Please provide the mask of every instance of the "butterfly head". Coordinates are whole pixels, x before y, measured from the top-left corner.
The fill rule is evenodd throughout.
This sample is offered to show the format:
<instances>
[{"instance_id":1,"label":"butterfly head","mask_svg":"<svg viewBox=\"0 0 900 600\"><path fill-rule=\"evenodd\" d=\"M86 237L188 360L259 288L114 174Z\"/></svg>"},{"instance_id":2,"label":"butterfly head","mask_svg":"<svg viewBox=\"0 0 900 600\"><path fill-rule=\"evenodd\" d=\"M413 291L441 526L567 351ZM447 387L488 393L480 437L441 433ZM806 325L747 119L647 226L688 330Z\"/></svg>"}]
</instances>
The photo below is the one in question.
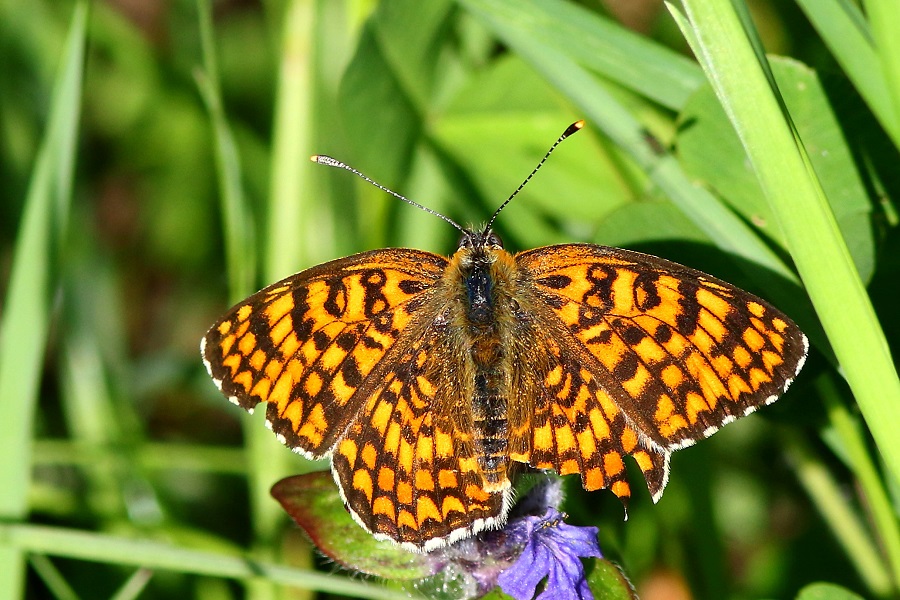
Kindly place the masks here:
<instances>
[{"instance_id":1,"label":"butterfly head","mask_svg":"<svg viewBox=\"0 0 900 600\"><path fill-rule=\"evenodd\" d=\"M458 242L458 249L462 250L466 249L471 251L475 251L489 249L503 249L503 243L500 237L496 233L489 229L485 229L480 231L464 230Z\"/></svg>"},{"instance_id":2,"label":"butterfly head","mask_svg":"<svg viewBox=\"0 0 900 600\"><path fill-rule=\"evenodd\" d=\"M468 278L472 272L483 272L487 277L491 266L502 256L506 254L501 237L488 228L478 230L464 229L459 239L457 251L454 256L463 274L463 278Z\"/></svg>"}]
</instances>

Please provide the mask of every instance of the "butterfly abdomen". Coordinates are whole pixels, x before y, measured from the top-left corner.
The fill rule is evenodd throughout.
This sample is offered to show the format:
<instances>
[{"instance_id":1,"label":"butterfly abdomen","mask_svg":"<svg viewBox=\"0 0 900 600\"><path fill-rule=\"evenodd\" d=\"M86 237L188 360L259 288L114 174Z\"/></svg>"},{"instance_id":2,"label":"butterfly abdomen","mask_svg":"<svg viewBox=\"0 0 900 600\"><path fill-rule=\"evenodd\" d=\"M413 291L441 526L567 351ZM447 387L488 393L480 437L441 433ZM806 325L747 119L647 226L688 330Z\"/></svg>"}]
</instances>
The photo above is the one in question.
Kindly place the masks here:
<instances>
[{"instance_id":1,"label":"butterfly abdomen","mask_svg":"<svg viewBox=\"0 0 900 600\"><path fill-rule=\"evenodd\" d=\"M478 461L486 481L485 489L492 492L491 488L503 489L508 486L507 472L509 467L508 452L507 398L499 389L496 375L498 371L493 368L489 371L476 367L472 410L474 430L474 440L479 450Z\"/></svg>"},{"instance_id":2,"label":"butterfly abdomen","mask_svg":"<svg viewBox=\"0 0 900 600\"><path fill-rule=\"evenodd\" d=\"M484 478L486 491L500 491L509 487L508 473L510 464L509 455L508 404L510 362L504 351L504 329L507 325L509 275L507 267L512 261L504 261L503 257L512 258L502 250L487 250L480 248L463 257L460 262L459 277L468 359L471 395L471 412L474 442L478 450L477 459Z\"/></svg>"}]
</instances>

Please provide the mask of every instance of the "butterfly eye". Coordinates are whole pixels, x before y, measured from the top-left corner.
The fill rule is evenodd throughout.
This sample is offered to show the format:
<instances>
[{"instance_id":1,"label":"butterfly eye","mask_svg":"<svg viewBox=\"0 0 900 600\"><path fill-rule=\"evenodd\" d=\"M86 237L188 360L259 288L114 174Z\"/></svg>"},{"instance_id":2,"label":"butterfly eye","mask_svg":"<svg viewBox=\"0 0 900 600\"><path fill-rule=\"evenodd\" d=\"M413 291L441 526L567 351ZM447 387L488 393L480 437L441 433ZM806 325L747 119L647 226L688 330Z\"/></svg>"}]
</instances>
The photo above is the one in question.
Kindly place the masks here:
<instances>
[{"instance_id":1,"label":"butterfly eye","mask_svg":"<svg viewBox=\"0 0 900 600\"><path fill-rule=\"evenodd\" d=\"M465 248L470 249L490 247L502 247L502 243L499 238L491 232L486 233L467 231L459 237L458 248Z\"/></svg>"}]
</instances>

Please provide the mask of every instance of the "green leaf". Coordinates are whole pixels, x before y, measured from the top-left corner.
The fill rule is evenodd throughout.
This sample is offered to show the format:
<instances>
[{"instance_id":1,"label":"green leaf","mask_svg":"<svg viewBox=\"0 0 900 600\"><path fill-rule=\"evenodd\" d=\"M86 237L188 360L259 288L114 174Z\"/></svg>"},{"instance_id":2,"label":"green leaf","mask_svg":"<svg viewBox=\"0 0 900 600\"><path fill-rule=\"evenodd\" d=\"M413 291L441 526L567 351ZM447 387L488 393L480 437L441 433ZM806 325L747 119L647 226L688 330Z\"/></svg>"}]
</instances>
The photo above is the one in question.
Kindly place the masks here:
<instances>
[{"instance_id":1,"label":"green leaf","mask_svg":"<svg viewBox=\"0 0 900 600\"><path fill-rule=\"evenodd\" d=\"M863 597L841 586L835 584L822 582L817 582L806 586L796 595L796 600L863 600Z\"/></svg>"},{"instance_id":2,"label":"green leaf","mask_svg":"<svg viewBox=\"0 0 900 600\"><path fill-rule=\"evenodd\" d=\"M639 600L632 585L619 566L605 559L597 559L593 561L593 567L587 578L589 586L594 595L595 600Z\"/></svg>"},{"instance_id":3,"label":"green leaf","mask_svg":"<svg viewBox=\"0 0 900 600\"><path fill-rule=\"evenodd\" d=\"M421 579L432 575L431 562L425 555L408 552L389 542L377 540L354 521L345 508L329 472L316 472L284 478L272 488L272 495L277 499L292 518L310 537L318 549L337 562L354 571L376 575L389 580L404 580Z\"/></svg>"},{"instance_id":4,"label":"green leaf","mask_svg":"<svg viewBox=\"0 0 900 600\"><path fill-rule=\"evenodd\" d=\"M629 168L635 165L648 175L651 183L657 186L724 252L733 256L750 277L767 289L766 297L782 307L797 295L796 276L755 231L709 192L690 179L668 152L662 152L634 111L615 96L607 84L577 63L573 57L542 41L532 22L512 15L516 12L508 0L460 0L463 4L484 22L497 35L581 110L588 121L588 128L595 127L622 149ZM543 15L547 22L552 21L553 16Z\"/></svg>"},{"instance_id":5,"label":"green leaf","mask_svg":"<svg viewBox=\"0 0 900 600\"><path fill-rule=\"evenodd\" d=\"M383 58L389 65L396 80L419 114L426 114L432 104L435 87L445 86L455 78L446 78L446 73L438 69L443 55L447 50L446 39L448 19L453 3L448 0L433 0L426 2L415 0L395 0L380 3L373 16L374 34Z\"/></svg>"},{"instance_id":6,"label":"green leaf","mask_svg":"<svg viewBox=\"0 0 900 600\"><path fill-rule=\"evenodd\" d=\"M612 212L603 219L595 236L596 243L620 247L632 247L636 245L656 243L663 241L693 242L700 244L709 245L709 239L676 205L666 200L652 200L641 202L632 202Z\"/></svg>"},{"instance_id":7,"label":"green leaf","mask_svg":"<svg viewBox=\"0 0 900 600\"><path fill-rule=\"evenodd\" d=\"M871 224L871 204L839 123L818 77L813 70L791 59L771 57L769 61L790 114L821 183L862 278L867 281L874 271L875 247ZM704 86L687 103L679 119L681 123L677 140L679 158L686 172L709 185L737 211L767 236L786 249L787 243L751 165L747 162L741 142L710 86Z\"/></svg>"},{"instance_id":8,"label":"green leaf","mask_svg":"<svg viewBox=\"0 0 900 600\"><path fill-rule=\"evenodd\" d=\"M511 57L496 62L473 80L461 93L459 98L433 127L432 134L438 144L466 173L487 203L478 219L485 219L506 198L535 166L545 151L569 123L580 116L562 105L550 86L519 58ZM505 210L497 223L501 230L533 245L570 241L573 232L580 237L591 237L595 228L591 225L632 199L634 193L623 179L620 160L613 156L593 134L585 132L566 140L555 152L549 168L543 169Z\"/></svg>"},{"instance_id":9,"label":"green leaf","mask_svg":"<svg viewBox=\"0 0 900 600\"><path fill-rule=\"evenodd\" d=\"M352 156L341 159L352 164L380 183L393 188L401 182L411 159L412 148L420 132L420 120L414 103L380 47L375 29L370 20L363 29L356 52L342 79L339 94L339 103L348 140L353 149Z\"/></svg>"},{"instance_id":10,"label":"green leaf","mask_svg":"<svg viewBox=\"0 0 900 600\"><path fill-rule=\"evenodd\" d=\"M484 595L480 597L480 600L510 600L512 597L504 593L500 587L496 587Z\"/></svg>"}]
</instances>

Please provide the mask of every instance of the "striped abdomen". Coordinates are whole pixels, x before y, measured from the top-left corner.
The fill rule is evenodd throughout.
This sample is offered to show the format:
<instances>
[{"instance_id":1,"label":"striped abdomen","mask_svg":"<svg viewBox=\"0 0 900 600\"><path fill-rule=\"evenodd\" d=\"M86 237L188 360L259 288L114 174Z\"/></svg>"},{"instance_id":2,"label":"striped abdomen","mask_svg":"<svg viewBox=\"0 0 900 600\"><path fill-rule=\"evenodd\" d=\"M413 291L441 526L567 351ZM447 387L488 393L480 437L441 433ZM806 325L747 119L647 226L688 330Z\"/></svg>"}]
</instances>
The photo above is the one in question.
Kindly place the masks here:
<instances>
[{"instance_id":1,"label":"striped abdomen","mask_svg":"<svg viewBox=\"0 0 900 600\"><path fill-rule=\"evenodd\" d=\"M504 360L494 299L494 284L489 265L476 260L471 271L464 277L468 302L467 311L468 329L472 342L470 355L474 368L473 391L471 401L474 430L474 441L479 450L478 460L485 478L485 490L490 491L503 489L509 486L507 475L509 465L508 452L507 396L504 383Z\"/></svg>"}]
</instances>

